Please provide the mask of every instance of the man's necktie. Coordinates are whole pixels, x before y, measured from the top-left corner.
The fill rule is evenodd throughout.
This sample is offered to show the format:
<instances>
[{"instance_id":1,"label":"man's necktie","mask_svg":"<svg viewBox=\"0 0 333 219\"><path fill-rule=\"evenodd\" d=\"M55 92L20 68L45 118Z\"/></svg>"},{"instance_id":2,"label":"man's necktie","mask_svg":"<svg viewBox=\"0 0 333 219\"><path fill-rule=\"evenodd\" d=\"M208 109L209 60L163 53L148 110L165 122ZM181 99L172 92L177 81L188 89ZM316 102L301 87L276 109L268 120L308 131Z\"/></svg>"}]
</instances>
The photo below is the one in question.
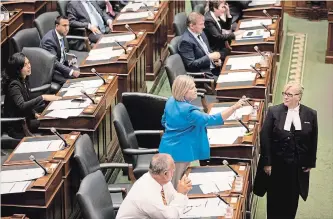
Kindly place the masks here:
<instances>
[{"instance_id":1,"label":"man's necktie","mask_svg":"<svg viewBox=\"0 0 333 219\"><path fill-rule=\"evenodd\" d=\"M106 1L106 6L108 10L108 11L110 14L111 15L114 17L115 15L115 13L113 9L112 4L108 1Z\"/></svg>"},{"instance_id":2,"label":"man's necktie","mask_svg":"<svg viewBox=\"0 0 333 219\"><path fill-rule=\"evenodd\" d=\"M64 39L62 38L60 39L61 53L61 62L63 63L65 60L65 52Z\"/></svg>"},{"instance_id":3,"label":"man's necktie","mask_svg":"<svg viewBox=\"0 0 333 219\"><path fill-rule=\"evenodd\" d=\"M161 194L164 205L167 205L167 201L166 200L164 190L162 186Z\"/></svg>"}]
</instances>

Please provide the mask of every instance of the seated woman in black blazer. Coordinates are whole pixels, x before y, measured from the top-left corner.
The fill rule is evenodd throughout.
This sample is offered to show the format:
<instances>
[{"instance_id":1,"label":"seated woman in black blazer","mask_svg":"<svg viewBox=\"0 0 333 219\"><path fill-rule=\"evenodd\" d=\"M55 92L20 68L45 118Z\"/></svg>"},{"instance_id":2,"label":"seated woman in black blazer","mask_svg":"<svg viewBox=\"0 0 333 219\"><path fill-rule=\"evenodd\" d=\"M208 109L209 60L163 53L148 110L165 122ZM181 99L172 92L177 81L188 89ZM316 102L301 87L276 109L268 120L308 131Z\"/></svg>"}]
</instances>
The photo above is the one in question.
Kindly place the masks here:
<instances>
[{"instance_id":1,"label":"seated woman in black blazer","mask_svg":"<svg viewBox=\"0 0 333 219\"><path fill-rule=\"evenodd\" d=\"M29 79L29 75L31 75L31 68L30 63L26 56L22 53L14 53L9 59L5 77L3 78L4 82L4 91L5 95L4 110L4 116L8 118L25 117L27 121L28 128L32 132L38 128L39 124L37 119L40 115L39 112L41 112L45 106L44 101L52 101L57 100L62 98L54 95L42 95L32 99L30 98ZM23 138L24 136L23 128L19 126L11 125L8 127L8 133L11 137L16 138Z\"/></svg>"},{"instance_id":2,"label":"seated woman in black blazer","mask_svg":"<svg viewBox=\"0 0 333 219\"><path fill-rule=\"evenodd\" d=\"M231 30L232 19L228 5L225 1L209 1L209 10L205 14L205 26L204 31L208 39L210 46L213 51L218 51L226 56L230 53L230 49L226 47L226 42L231 42L232 39L235 39L235 36L244 32L242 31L232 32L230 31L229 33L225 30ZM225 16L225 20L223 20L224 18Z\"/></svg>"}]
</instances>

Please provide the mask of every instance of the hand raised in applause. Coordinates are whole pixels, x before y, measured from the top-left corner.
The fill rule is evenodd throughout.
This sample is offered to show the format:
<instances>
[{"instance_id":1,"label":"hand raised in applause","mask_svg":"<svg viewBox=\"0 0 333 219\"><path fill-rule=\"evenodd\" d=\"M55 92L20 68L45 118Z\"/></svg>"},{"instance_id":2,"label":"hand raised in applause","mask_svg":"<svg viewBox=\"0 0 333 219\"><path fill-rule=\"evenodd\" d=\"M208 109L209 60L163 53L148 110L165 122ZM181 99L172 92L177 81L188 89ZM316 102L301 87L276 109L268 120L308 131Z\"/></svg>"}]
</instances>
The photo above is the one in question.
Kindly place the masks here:
<instances>
[{"instance_id":1,"label":"hand raised in applause","mask_svg":"<svg viewBox=\"0 0 333 219\"><path fill-rule=\"evenodd\" d=\"M190 179L185 175L184 175L181 180L178 181L177 192L181 193L185 195L192 189L192 184Z\"/></svg>"}]
</instances>

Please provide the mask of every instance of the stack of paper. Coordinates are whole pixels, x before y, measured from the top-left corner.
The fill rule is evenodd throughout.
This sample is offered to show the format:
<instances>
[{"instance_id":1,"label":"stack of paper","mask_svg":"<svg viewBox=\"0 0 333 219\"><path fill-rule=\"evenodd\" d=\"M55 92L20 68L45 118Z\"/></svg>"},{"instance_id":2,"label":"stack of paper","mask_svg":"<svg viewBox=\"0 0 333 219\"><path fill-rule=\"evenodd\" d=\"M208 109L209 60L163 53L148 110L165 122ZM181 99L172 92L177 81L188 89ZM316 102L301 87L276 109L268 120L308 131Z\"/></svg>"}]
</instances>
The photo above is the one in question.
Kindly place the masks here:
<instances>
[{"instance_id":1,"label":"stack of paper","mask_svg":"<svg viewBox=\"0 0 333 219\"><path fill-rule=\"evenodd\" d=\"M262 27L261 23L267 26L272 24L272 20L270 19L253 19L255 20L242 21L239 28L242 29L254 27Z\"/></svg>"},{"instance_id":2,"label":"stack of paper","mask_svg":"<svg viewBox=\"0 0 333 219\"><path fill-rule=\"evenodd\" d=\"M84 89L91 88L96 88L100 87L104 83L102 79L98 79L94 80L91 80L81 81L73 83L72 82L68 88L77 88L79 87Z\"/></svg>"},{"instance_id":3,"label":"stack of paper","mask_svg":"<svg viewBox=\"0 0 333 219\"><path fill-rule=\"evenodd\" d=\"M99 60L107 60L111 58L112 56L113 47L105 47L107 48L94 49L90 51L88 56L86 60L96 61Z\"/></svg>"},{"instance_id":4,"label":"stack of paper","mask_svg":"<svg viewBox=\"0 0 333 219\"><path fill-rule=\"evenodd\" d=\"M54 118L60 118L67 119L69 117L74 117L78 116L82 113L84 109L82 108L80 109L68 109L54 110L49 113L44 116L46 116Z\"/></svg>"},{"instance_id":5,"label":"stack of paper","mask_svg":"<svg viewBox=\"0 0 333 219\"><path fill-rule=\"evenodd\" d=\"M233 144L239 136L244 136L247 130L243 127L229 127L227 128L221 128L207 129L207 134L209 141L210 144Z\"/></svg>"},{"instance_id":6,"label":"stack of paper","mask_svg":"<svg viewBox=\"0 0 333 219\"><path fill-rule=\"evenodd\" d=\"M21 182L14 182L2 183L1 181L1 194L17 193L21 193L25 192L28 186L30 185L31 181L23 181Z\"/></svg>"},{"instance_id":7,"label":"stack of paper","mask_svg":"<svg viewBox=\"0 0 333 219\"><path fill-rule=\"evenodd\" d=\"M52 140L48 141L41 141L27 142L23 142L16 148L14 152L15 154L22 153L31 153L42 152L53 151L57 151L62 149L64 145L64 142L61 140Z\"/></svg>"},{"instance_id":8,"label":"stack of paper","mask_svg":"<svg viewBox=\"0 0 333 219\"><path fill-rule=\"evenodd\" d=\"M114 41L122 42L126 42L131 41L135 39L135 35L133 34L126 34L126 35L110 36L104 36L99 42L100 44L111 43L116 42Z\"/></svg>"},{"instance_id":9,"label":"stack of paper","mask_svg":"<svg viewBox=\"0 0 333 219\"><path fill-rule=\"evenodd\" d=\"M244 81L254 81L256 76L256 73L248 72L232 72L234 73L222 74L218 77L217 83L235 82Z\"/></svg>"},{"instance_id":10,"label":"stack of paper","mask_svg":"<svg viewBox=\"0 0 333 219\"><path fill-rule=\"evenodd\" d=\"M36 168L24 169L15 170L11 170L1 171L1 183L17 182L33 180L41 177L44 176L45 173L43 169L39 167Z\"/></svg>"},{"instance_id":11,"label":"stack of paper","mask_svg":"<svg viewBox=\"0 0 333 219\"><path fill-rule=\"evenodd\" d=\"M83 95L81 91L82 89L88 94L95 94L95 92L99 89L97 88L91 88L83 89L82 87L78 87L76 88L67 88L61 89L61 92L66 91L66 93L62 96L66 97L71 96L81 96Z\"/></svg>"},{"instance_id":12,"label":"stack of paper","mask_svg":"<svg viewBox=\"0 0 333 219\"><path fill-rule=\"evenodd\" d=\"M135 12L140 9L140 8L144 6L142 3L136 3L130 2L120 11L122 12L131 11Z\"/></svg>"},{"instance_id":13,"label":"stack of paper","mask_svg":"<svg viewBox=\"0 0 333 219\"><path fill-rule=\"evenodd\" d=\"M145 12L129 13L120 14L118 18L116 19L120 21L123 20L127 20L138 19L147 18L149 15L150 11L143 11Z\"/></svg>"},{"instance_id":14,"label":"stack of paper","mask_svg":"<svg viewBox=\"0 0 333 219\"><path fill-rule=\"evenodd\" d=\"M226 213L226 209L228 206L218 198L201 198L197 199L189 199L188 202L187 206L184 210L183 213L180 218L192 218L211 217L224 216Z\"/></svg>"},{"instance_id":15,"label":"stack of paper","mask_svg":"<svg viewBox=\"0 0 333 219\"><path fill-rule=\"evenodd\" d=\"M90 99L87 98L82 100L84 100L84 102L76 102L72 100L63 100L55 101L51 102L50 106L46 109L51 110L69 109L81 108L85 108L91 104L92 103Z\"/></svg>"},{"instance_id":16,"label":"stack of paper","mask_svg":"<svg viewBox=\"0 0 333 219\"><path fill-rule=\"evenodd\" d=\"M235 120L240 118L244 115L248 115L252 113L253 109L253 107L251 106L245 106L238 109L235 112L235 113L230 116L227 120ZM209 114L212 115L223 112L224 111L230 107L214 107L210 110Z\"/></svg>"},{"instance_id":17,"label":"stack of paper","mask_svg":"<svg viewBox=\"0 0 333 219\"><path fill-rule=\"evenodd\" d=\"M233 57L229 58L226 64L227 65L231 65L230 71L231 70L248 69L253 69L249 66L254 65L257 63L260 63L261 59L263 59L264 58L260 55L255 55L257 56L238 57Z\"/></svg>"}]
</instances>

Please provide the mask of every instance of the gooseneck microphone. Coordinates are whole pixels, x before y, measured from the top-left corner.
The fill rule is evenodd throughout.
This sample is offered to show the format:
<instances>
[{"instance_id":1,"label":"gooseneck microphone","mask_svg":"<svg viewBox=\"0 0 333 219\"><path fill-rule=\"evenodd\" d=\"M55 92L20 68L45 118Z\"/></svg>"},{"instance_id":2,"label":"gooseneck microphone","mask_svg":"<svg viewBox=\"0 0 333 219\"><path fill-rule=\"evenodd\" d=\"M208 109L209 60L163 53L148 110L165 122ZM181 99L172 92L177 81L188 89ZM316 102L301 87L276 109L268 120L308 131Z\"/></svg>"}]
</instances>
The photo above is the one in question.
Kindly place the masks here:
<instances>
[{"instance_id":1,"label":"gooseneck microphone","mask_svg":"<svg viewBox=\"0 0 333 219\"><path fill-rule=\"evenodd\" d=\"M238 122L245 128L246 128L247 132L246 130L246 133L250 133L250 129L249 128L241 119L237 119Z\"/></svg>"},{"instance_id":2,"label":"gooseneck microphone","mask_svg":"<svg viewBox=\"0 0 333 219\"><path fill-rule=\"evenodd\" d=\"M214 193L214 195L227 205L230 206L230 204L221 197L218 193Z\"/></svg>"},{"instance_id":3,"label":"gooseneck microphone","mask_svg":"<svg viewBox=\"0 0 333 219\"><path fill-rule=\"evenodd\" d=\"M229 164L227 160L223 160L223 162L222 163L228 167L230 169L237 175L235 176L239 176L239 175Z\"/></svg>"},{"instance_id":4,"label":"gooseneck microphone","mask_svg":"<svg viewBox=\"0 0 333 219\"><path fill-rule=\"evenodd\" d=\"M267 26L262 23L260 23L270 34L271 37L272 35L272 34L270 30Z\"/></svg>"},{"instance_id":5,"label":"gooseneck microphone","mask_svg":"<svg viewBox=\"0 0 333 219\"><path fill-rule=\"evenodd\" d=\"M137 39L137 35L131 27L127 24L125 24L125 28L129 31L131 32L135 35L135 39Z\"/></svg>"},{"instance_id":6,"label":"gooseneck microphone","mask_svg":"<svg viewBox=\"0 0 333 219\"><path fill-rule=\"evenodd\" d=\"M121 49L123 49L125 54L127 54L126 48L122 45L116 40L113 41L116 43L121 47L123 48Z\"/></svg>"},{"instance_id":7,"label":"gooseneck microphone","mask_svg":"<svg viewBox=\"0 0 333 219\"><path fill-rule=\"evenodd\" d=\"M81 93L91 100L93 104L96 104L94 100L93 100L82 88Z\"/></svg>"},{"instance_id":8,"label":"gooseneck microphone","mask_svg":"<svg viewBox=\"0 0 333 219\"><path fill-rule=\"evenodd\" d=\"M29 158L30 160L36 163L36 165L37 165L41 168L43 169L44 173L44 175L47 175L48 173L45 167L44 167L37 161L33 155L30 155Z\"/></svg>"},{"instance_id":9,"label":"gooseneck microphone","mask_svg":"<svg viewBox=\"0 0 333 219\"><path fill-rule=\"evenodd\" d=\"M256 72L259 76L260 78L264 78L263 77L260 71L259 71L254 67L256 66L250 65L251 68L256 71Z\"/></svg>"},{"instance_id":10,"label":"gooseneck microphone","mask_svg":"<svg viewBox=\"0 0 333 219\"><path fill-rule=\"evenodd\" d=\"M53 127L50 129L52 133L56 135L64 142L64 146L67 147L69 146L65 139L60 135L54 127Z\"/></svg>"},{"instance_id":11,"label":"gooseneck microphone","mask_svg":"<svg viewBox=\"0 0 333 219\"><path fill-rule=\"evenodd\" d=\"M106 82L104 78L94 69L96 68L92 68L91 71L93 73L97 76L102 79L104 84L106 84Z\"/></svg>"},{"instance_id":12,"label":"gooseneck microphone","mask_svg":"<svg viewBox=\"0 0 333 219\"><path fill-rule=\"evenodd\" d=\"M267 17L273 20L273 19L265 9L264 8L263 12Z\"/></svg>"},{"instance_id":13,"label":"gooseneck microphone","mask_svg":"<svg viewBox=\"0 0 333 219\"><path fill-rule=\"evenodd\" d=\"M144 2L142 2L146 8L148 12L149 10L150 14L151 12L153 17L154 13L154 12L149 9L148 5Z\"/></svg>"},{"instance_id":14,"label":"gooseneck microphone","mask_svg":"<svg viewBox=\"0 0 333 219\"><path fill-rule=\"evenodd\" d=\"M258 46L254 46L254 50L258 53L263 57L265 58L264 54L259 50Z\"/></svg>"}]
</instances>

